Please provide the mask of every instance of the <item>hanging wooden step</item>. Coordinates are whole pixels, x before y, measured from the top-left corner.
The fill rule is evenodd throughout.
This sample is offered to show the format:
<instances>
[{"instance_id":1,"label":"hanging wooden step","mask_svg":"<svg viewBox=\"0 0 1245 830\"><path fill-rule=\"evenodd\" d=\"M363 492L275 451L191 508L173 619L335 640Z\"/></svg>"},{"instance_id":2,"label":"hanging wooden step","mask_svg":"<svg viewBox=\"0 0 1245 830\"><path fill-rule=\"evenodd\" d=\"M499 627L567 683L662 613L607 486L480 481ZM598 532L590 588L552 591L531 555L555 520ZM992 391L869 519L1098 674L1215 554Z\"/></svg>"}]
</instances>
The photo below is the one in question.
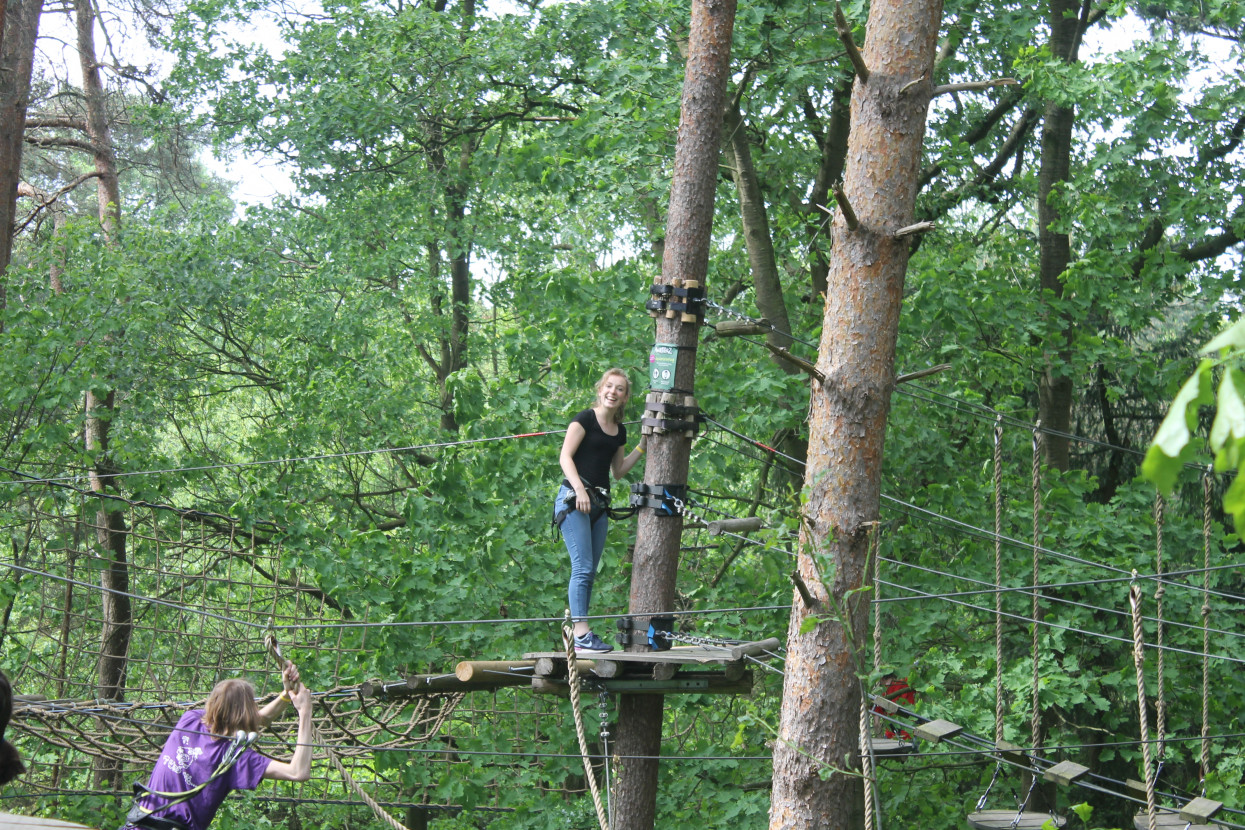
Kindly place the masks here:
<instances>
[{"instance_id":1,"label":"hanging wooden step","mask_svg":"<svg viewBox=\"0 0 1245 830\"><path fill-rule=\"evenodd\" d=\"M910 755L915 755L920 753L914 741L891 738L881 737L870 739L869 745L872 755L879 757L894 757L905 758Z\"/></svg>"},{"instance_id":2,"label":"hanging wooden step","mask_svg":"<svg viewBox=\"0 0 1245 830\"><path fill-rule=\"evenodd\" d=\"M1202 823L1192 823L1175 810L1161 808L1156 811L1156 830L1200 830L1226 830L1222 825ZM1134 816L1134 824L1135 830L1150 830L1149 818L1147 811L1141 811Z\"/></svg>"},{"instance_id":3,"label":"hanging wooden step","mask_svg":"<svg viewBox=\"0 0 1245 830\"><path fill-rule=\"evenodd\" d=\"M975 830L1040 830L1049 821L1053 821L1056 827L1065 827L1067 818L1061 816L1053 816L1049 813L1029 811L1019 812L1015 810L985 810L970 814L967 818L968 825Z\"/></svg>"}]
</instances>

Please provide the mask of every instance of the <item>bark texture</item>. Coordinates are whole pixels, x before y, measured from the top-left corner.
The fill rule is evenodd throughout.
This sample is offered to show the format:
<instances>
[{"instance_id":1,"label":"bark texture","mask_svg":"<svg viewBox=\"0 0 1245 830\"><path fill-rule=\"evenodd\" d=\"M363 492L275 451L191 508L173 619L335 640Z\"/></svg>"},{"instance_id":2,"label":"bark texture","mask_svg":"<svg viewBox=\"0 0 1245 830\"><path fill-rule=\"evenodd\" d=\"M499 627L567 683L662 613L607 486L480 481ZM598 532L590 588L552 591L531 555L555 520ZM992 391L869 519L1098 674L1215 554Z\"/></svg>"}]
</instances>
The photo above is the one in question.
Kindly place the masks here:
<instances>
[{"instance_id":1,"label":"bark texture","mask_svg":"<svg viewBox=\"0 0 1245 830\"><path fill-rule=\"evenodd\" d=\"M697 280L703 287L707 270L731 42L736 6L735 0L694 0L692 7L690 37L663 254L662 281ZM622 696L619 706L619 738L615 749L620 756L648 756L617 763L612 805L615 830L648 830L654 826L661 737L663 696ZM662 517L646 509L639 516L629 605L631 614L646 615L673 609L683 517ZM681 435L655 435L650 438L644 480L650 484L686 484L691 443ZM699 324L660 317L656 327L656 341L694 348L698 340ZM675 388L689 393L694 389L695 351L682 351L676 368ZM640 617L635 626L647 629L647 617Z\"/></svg>"},{"instance_id":2,"label":"bark texture","mask_svg":"<svg viewBox=\"0 0 1245 830\"><path fill-rule=\"evenodd\" d=\"M11 258L23 142L33 65L34 51L43 4L42 0L7 0L0 28L4 38L0 47L0 275L6 271ZM5 281L0 280L0 309L6 302Z\"/></svg>"},{"instance_id":3,"label":"bark texture","mask_svg":"<svg viewBox=\"0 0 1245 830\"><path fill-rule=\"evenodd\" d=\"M806 487L807 497L797 569L818 603L810 610L794 591L779 739L775 746L770 828L856 828L861 825L862 785L859 778L836 772L823 781L822 768L858 768L859 649L863 643L868 604L866 596L855 592L865 584L869 527L877 520L885 427L894 380L894 353L910 244L891 235L912 220L942 5L941 0L873 0L863 56L871 74L854 85L844 190L860 223L851 231L839 211L836 215L818 368L827 380L813 388ZM799 633L809 615L822 619L810 632Z\"/></svg>"}]
</instances>

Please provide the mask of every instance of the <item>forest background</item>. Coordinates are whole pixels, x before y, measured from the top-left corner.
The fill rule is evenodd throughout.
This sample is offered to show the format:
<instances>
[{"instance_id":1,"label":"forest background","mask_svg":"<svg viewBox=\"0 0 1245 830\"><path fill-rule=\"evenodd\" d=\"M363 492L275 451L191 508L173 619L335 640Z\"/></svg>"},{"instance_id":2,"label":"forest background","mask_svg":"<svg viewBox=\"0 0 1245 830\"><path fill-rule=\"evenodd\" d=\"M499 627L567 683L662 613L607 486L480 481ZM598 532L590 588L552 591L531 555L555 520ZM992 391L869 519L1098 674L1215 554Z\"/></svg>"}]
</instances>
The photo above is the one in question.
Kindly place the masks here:
<instances>
[{"instance_id":1,"label":"forest background","mask_svg":"<svg viewBox=\"0 0 1245 830\"><path fill-rule=\"evenodd\" d=\"M230 0L100 6L7 1L6 62L41 16L67 15L85 71L71 78L36 60L25 123L19 206L0 319L5 528L24 527L26 497L50 479L143 501L229 516L260 544L275 544L343 613L372 621L559 619L565 603L565 552L548 528L560 435L490 440L562 429L606 366L621 365L643 391L653 327L643 307L659 269L689 12L685 3L322 2L315 8ZM897 390L891 407L883 488L883 668L909 677L922 712L992 733L993 619L976 605L936 600L991 570L993 509L994 427L1002 415L1003 532L1022 539L1032 530L1032 424L1043 424L1042 546L1073 555L1048 558L1044 580L1061 585L1042 632L1040 695L1049 744L1121 779L1139 776L1132 656L1124 644L1077 631L1125 632L1126 582L1102 580L1104 571L1154 570L1154 488L1136 480L1141 454L1202 343L1238 312L1245 121L1239 2L947 2L916 215L938 226L913 242L896 371L950 367ZM844 168L852 69L825 2L755 2L738 9L708 285L714 304L773 324L766 341L814 361L831 244L827 207ZM698 354L698 402L713 420L693 447L691 494L702 514L761 515L769 526L754 541L689 536L680 574L680 610L744 609L689 618L693 633L742 638L785 637L809 378L757 342L720 338L707 327ZM668 740L679 772L662 776L658 826L763 826L780 684L762 677L752 697L672 699ZM466 755L448 774L394 757L377 761L415 790L456 805L490 804L513 812L445 814L438 825L588 827L590 806L566 761L530 765ZM323 687L448 667L457 660L557 647L556 622L371 629L349 666L305 658L302 673ZM950 756L880 776L886 821L957 827L994 771L988 758ZM206 147L232 147L283 161L295 192L242 210L200 161ZM1204 776L1193 745L1176 741L1164 750L1171 787L1242 805L1242 742L1220 740ZM233 803L219 825L367 823L366 810L308 800ZM1190 653L1167 661L1171 734L1197 734L1200 632L1180 628L1169 636ZM1165 536L1179 567L1193 567L1202 548L1202 482L1187 471L1166 507ZM1213 728L1224 736L1242 732L1241 640L1225 631L1214 640ZM1028 627L1016 622L1006 637L1008 737L1018 742L1029 722ZM29 665L41 632L23 627L25 576L4 581L3 665ZM82 797L48 800L10 785L4 796L71 818L119 817L123 801L89 786ZM615 527L595 596L601 613L626 610L629 530ZM1214 619L1239 618L1242 573L1229 567L1212 573ZM1134 805L1096 796L1093 826L1129 827ZM237 34L260 15L276 24L284 46L272 51ZM1220 566L1240 555L1215 508L1212 555ZM124 693L124 666L83 679L103 697ZM1200 596L1178 593L1167 601L1171 618L1199 623ZM1008 545L1011 580L1025 584L1028 552ZM842 5L863 43L866 5ZM17 534L5 560L22 564ZM135 65L157 50L161 69Z\"/></svg>"}]
</instances>

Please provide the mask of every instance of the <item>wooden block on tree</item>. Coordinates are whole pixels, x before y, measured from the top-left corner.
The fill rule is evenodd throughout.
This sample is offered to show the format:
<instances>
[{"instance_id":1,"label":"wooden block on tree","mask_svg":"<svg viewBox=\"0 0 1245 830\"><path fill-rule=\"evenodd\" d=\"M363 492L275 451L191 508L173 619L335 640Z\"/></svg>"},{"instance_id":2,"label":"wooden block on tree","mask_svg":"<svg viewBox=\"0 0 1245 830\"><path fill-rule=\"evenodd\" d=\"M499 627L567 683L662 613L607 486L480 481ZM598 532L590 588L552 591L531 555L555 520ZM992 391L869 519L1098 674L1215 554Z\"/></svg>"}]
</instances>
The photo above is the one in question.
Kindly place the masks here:
<instances>
[{"instance_id":1,"label":"wooden block on tree","mask_svg":"<svg viewBox=\"0 0 1245 830\"><path fill-rule=\"evenodd\" d=\"M652 665L652 678L655 680L669 680L673 678L680 668L679 664L673 663L656 663Z\"/></svg>"},{"instance_id":2,"label":"wooden block on tree","mask_svg":"<svg viewBox=\"0 0 1245 830\"><path fill-rule=\"evenodd\" d=\"M1219 811L1223 806L1222 802L1215 801L1204 797L1197 797L1183 806L1179 813L1180 818L1194 824L1208 824L1215 813Z\"/></svg>"},{"instance_id":3,"label":"wooden block on tree","mask_svg":"<svg viewBox=\"0 0 1245 830\"><path fill-rule=\"evenodd\" d=\"M1056 783L1065 786L1069 786L1075 781L1089 772L1089 768L1069 760L1065 760L1046 770L1043 775L1044 780Z\"/></svg>"},{"instance_id":4,"label":"wooden block on tree","mask_svg":"<svg viewBox=\"0 0 1245 830\"><path fill-rule=\"evenodd\" d=\"M550 694L562 697L569 697L569 684L565 681L554 680L544 677L533 677L531 681L533 692L544 694Z\"/></svg>"},{"instance_id":5,"label":"wooden block on tree","mask_svg":"<svg viewBox=\"0 0 1245 830\"><path fill-rule=\"evenodd\" d=\"M918 737L936 744L945 738L951 737L962 731L963 727L943 719L938 719L921 725L914 728L913 733Z\"/></svg>"}]
</instances>

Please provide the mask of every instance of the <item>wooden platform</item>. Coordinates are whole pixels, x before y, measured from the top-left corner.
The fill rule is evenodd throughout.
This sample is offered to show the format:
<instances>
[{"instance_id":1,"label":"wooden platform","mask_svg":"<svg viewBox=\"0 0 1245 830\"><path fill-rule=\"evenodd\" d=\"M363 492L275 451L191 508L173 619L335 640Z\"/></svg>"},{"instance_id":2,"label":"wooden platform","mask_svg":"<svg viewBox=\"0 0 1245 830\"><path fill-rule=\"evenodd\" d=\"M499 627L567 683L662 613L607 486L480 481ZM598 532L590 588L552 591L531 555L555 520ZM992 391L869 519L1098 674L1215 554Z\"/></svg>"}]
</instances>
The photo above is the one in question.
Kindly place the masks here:
<instances>
[{"instance_id":1,"label":"wooden platform","mask_svg":"<svg viewBox=\"0 0 1245 830\"><path fill-rule=\"evenodd\" d=\"M1048 813L1028 811L1018 813L1015 809L1010 810L988 810L972 813L967 818L968 825L975 830L1031 830L1040 830L1049 821L1054 821L1056 827L1063 827L1066 823L1066 818L1062 816L1053 817Z\"/></svg>"},{"instance_id":2,"label":"wooden platform","mask_svg":"<svg viewBox=\"0 0 1245 830\"><path fill-rule=\"evenodd\" d=\"M738 662L778 647L780 643L775 639L730 646L677 646L661 651L632 652L617 650L603 654L577 655L577 662L590 661L595 663L608 662L624 662L694 664L702 665ZM545 659L566 662L565 651L546 651L523 654L523 660L538 660Z\"/></svg>"},{"instance_id":3,"label":"wooden platform","mask_svg":"<svg viewBox=\"0 0 1245 830\"><path fill-rule=\"evenodd\" d=\"M85 825L49 818L32 817L0 812L0 830L93 830Z\"/></svg>"},{"instance_id":4,"label":"wooden platform","mask_svg":"<svg viewBox=\"0 0 1245 830\"><path fill-rule=\"evenodd\" d=\"M1160 830L1205 830L1225 830L1221 825L1193 824L1182 818L1176 810L1160 809L1156 811L1156 827ZM1138 830L1149 830L1148 812L1142 811L1134 816L1134 827Z\"/></svg>"}]
</instances>

